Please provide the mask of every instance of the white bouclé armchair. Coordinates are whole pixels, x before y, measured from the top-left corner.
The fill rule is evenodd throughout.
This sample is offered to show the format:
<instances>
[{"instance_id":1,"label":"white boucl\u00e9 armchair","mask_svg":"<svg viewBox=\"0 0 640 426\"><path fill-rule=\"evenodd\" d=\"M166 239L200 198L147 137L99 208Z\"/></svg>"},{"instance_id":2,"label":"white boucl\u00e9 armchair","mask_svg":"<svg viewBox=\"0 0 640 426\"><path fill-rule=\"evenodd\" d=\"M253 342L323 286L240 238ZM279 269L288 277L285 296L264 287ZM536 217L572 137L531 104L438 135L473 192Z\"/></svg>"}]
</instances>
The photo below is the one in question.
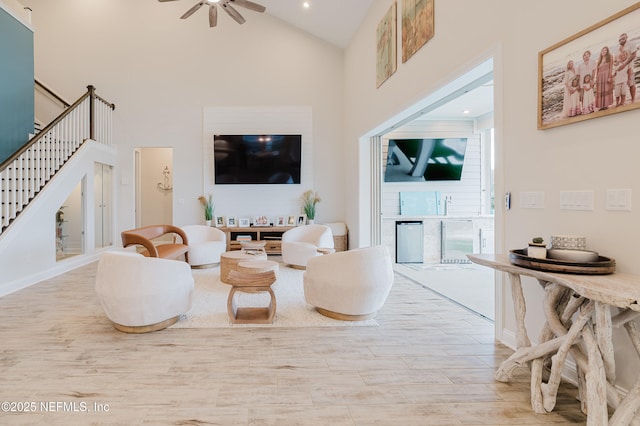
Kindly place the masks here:
<instances>
[{"instance_id":1,"label":"white boucl\u00e9 armchair","mask_svg":"<svg viewBox=\"0 0 640 426\"><path fill-rule=\"evenodd\" d=\"M194 289L194 280L188 263L162 258L146 257L137 253L112 251L103 253L98 265L95 287L98 298L107 316L113 323L114 327L120 331L131 333L143 333L163 329L178 321L179 316L187 312L191 307Z\"/></svg>"},{"instance_id":2,"label":"white boucl\u00e9 armchair","mask_svg":"<svg viewBox=\"0 0 640 426\"><path fill-rule=\"evenodd\" d=\"M309 259L322 255L317 248L334 249L334 242L331 230L328 226L316 224L293 228L285 232L282 236L281 246L283 263L300 269L304 269Z\"/></svg>"},{"instance_id":3,"label":"white boucl\u00e9 armchair","mask_svg":"<svg viewBox=\"0 0 640 426\"><path fill-rule=\"evenodd\" d=\"M194 268L210 267L220 263L220 255L226 251L226 234L220 230L211 226L201 225L187 225L181 227L188 239L188 263Z\"/></svg>"},{"instance_id":4,"label":"white boucl\u00e9 armchair","mask_svg":"<svg viewBox=\"0 0 640 426\"><path fill-rule=\"evenodd\" d=\"M384 246L374 246L335 253L310 259L304 274L304 293L307 303L314 306L322 314L329 317L342 320L361 320L373 318L384 304L390 292L394 279L394 274L388 249Z\"/></svg>"}]
</instances>

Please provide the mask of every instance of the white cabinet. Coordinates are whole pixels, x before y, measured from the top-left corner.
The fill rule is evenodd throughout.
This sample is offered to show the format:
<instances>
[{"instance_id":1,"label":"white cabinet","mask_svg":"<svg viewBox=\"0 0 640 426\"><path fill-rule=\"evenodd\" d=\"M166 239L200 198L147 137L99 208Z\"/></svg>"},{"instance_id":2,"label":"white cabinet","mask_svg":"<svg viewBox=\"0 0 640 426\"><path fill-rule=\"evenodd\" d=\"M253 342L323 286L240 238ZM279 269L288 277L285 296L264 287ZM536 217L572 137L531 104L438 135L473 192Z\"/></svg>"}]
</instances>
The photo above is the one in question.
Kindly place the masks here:
<instances>
[{"instance_id":1,"label":"white cabinet","mask_svg":"<svg viewBox=\"0 0 640 426\"><path fill-rule=\"evenodd\" d=\"M480 253L485 254L490 254L495 252L494 248L495 246L495 232L493 228L480 228L479 239L480 237Z\"/></svg>"}]
</instances>

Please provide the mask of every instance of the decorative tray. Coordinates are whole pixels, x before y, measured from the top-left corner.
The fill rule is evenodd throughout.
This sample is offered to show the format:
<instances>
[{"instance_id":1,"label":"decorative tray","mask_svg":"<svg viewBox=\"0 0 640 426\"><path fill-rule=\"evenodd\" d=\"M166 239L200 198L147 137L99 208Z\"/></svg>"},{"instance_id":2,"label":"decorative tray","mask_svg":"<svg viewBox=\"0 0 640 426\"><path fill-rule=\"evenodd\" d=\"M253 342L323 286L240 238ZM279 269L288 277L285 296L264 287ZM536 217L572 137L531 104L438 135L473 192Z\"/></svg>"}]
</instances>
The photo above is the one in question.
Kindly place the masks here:
<instances>
[{"instance_id":1,"label":"decorative tray","mask_svg":"<svg viewBox=\"0 0 640 426\"><path fill-rule=\"evenodd\" d=\"M526 255L526 249L510 250L509 259L513 264L527 268L532 269L549 272L569 273L591 275L599 275L610 274L615 271L615 259L599 256L597 261L591 262L573 262L555 259L543 259L530 257Z\"/></svg>"}]
</instances>

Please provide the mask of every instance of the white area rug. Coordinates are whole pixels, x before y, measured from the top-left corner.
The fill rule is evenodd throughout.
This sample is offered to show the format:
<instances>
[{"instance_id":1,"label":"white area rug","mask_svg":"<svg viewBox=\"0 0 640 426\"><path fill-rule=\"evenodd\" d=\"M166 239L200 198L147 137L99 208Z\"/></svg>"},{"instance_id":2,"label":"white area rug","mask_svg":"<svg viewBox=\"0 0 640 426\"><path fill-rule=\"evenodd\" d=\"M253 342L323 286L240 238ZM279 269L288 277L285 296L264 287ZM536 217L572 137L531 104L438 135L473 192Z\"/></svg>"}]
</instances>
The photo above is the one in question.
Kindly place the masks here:
<instances>
[{"instance_id":1,"label":"white area rug","mask_svg":"<svg viewBox=\"0 0 640 426\"><path fill-rule=\"evenodd\" d=\"M220 282L219 277L219 267L207 269L192 270L195 281L195 293L192 308L175 324L170 328L212 328L235 327L311 327L378 326L377 322L373 319L364 321L342 321L329 318L318 313L313 306L307 304L304 298L303 285L302 279L304 271L286 267L280 263L278 280L271 286L276 296L276 313L274 323L265 325L258 324L252 325L231 324L227 312L227 299L231 286ZM238 292L236 296L237 305L241 307L246 306L264 307L268 305L269 297L267 293L250 294Z\"/></svg>"}]
</instances>

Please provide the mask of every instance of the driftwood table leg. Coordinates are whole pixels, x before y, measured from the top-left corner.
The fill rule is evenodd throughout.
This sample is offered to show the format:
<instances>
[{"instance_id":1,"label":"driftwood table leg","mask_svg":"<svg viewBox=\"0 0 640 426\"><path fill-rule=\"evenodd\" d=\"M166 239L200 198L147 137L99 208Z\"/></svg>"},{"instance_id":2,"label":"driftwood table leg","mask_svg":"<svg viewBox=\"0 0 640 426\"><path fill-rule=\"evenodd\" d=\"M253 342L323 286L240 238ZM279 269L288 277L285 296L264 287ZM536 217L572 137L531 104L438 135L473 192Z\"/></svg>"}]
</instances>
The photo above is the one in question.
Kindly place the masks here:
<instances>
[{"instance_id":1,"label":"driftwood table leg","mask_svg":"<svg viewBox=\"0 0 640 426\"><path fill-rule=\"evenodd\" d=\"M639 419L635 416L640 408L640 378L639 376L635 383L617 408L610 420L609 426L624 426L632 424L637 424ZM632 423L634 420L636 423Z\"/></svg>"},{"instance_id":2,"label":"driftwood table leg","mask_svg":"<svg viewBox=\"0 0 640 426\"><path fill-rule=\"evenodd\" d=\"M564 340L564 337L559 337L532 347L524 347L519 349L500 365L495 374L494 377L497 381L508 382L513 374L513 371L518 367L522 367L529 362L539 358L544 358L558 350Z\"/></svg>"},{"instance_id":3,"label":"driftwood table leg","mask_svg":"<svg viewBox=\"0 0 640 426\"><path fill-rule=\"evenodd\" d=\"M563 325L560 322L558 309L562 309L566 305L567 297L567 289L556 284L551 284L545 281L539 280L539 282L544 289L545 294L544 299L544 309L546 322L540 334L539 343L543 343L551 339L556 336L561 337L565 343L567 339L563 337L567 332L558 335L553 332L553 329L563 329ZM544 403L545 399L543 377L545 366L545 361L549 358L546 356L535 359L531 364L531 381L530 388L532 409L537 413L545 413L551 410L546 408ZM550 324L551 323L555 324L555 327Z\"/></svg>"},{"instance_id":4,"label":"driftwood table leg","mask_svg":"<svg viewBox=\"0 0 640 426\"><path fill-rule=\"evenodd\" d=\"M511 273L509 275L511 284L512 298L513 299L517 325L517 347L531 347L531 342L529 338L525 323L526 311L526 304L521 283L520 275Z\"/></svg>"},{"instance_id":5,"label":"driftwood table leg","mask_svg":"<svg viewBox=\"0 0 640 426\"><path fill-rule=\"evenodd\" d=\"M551 374L547 384L542 384L542 393L544 405L544 409L548 412L552 411L556 404L557 394L561 380L562 371L571 348L580 335L585 325L590 319L594 309L594 303L590 302L582 308L579 316L571 327L562 345L559 349L556 354L552 356L552 365Z\"/></svg>"},{"instance_id":6,"label":"driftwood table leg","mask_svg":"<svg viewBox=\"0 0 640 426\"><path fill-rule=\"evenodd\" d=\"M502 363L494 375L495 380L503 382L508 382L511 378L513 371L519 363L511 361L514 356L519 353L522 348L530 349L531 344L526 327L525 321L526 313L526 304L521 283L520 274L509 273L513 303L517 326L516 335L516 339L517 351L508 359Z\"/></svg>"},{"instance_id":7,"label":"driftwood table leg","mask_svg":"<svg viewBox=\"0 0 640 426\"><path fill-rule=\"evenodd\" d=\"M610 420L610 426L636 425L640 424L640 375L632 387L617 408ZM640 316L640 312L628 311L620 314L613 319L615 325L617 320L624 323L624 326L638 355L640 356L640 337L636 325L633 321L636 317Z\"/></svg>"},{"instance_id":8,"label":"driftwood table leg","mask_svg":"<svg viewBox=\"0 0 640 426\"><path fill-rule=\"evenodd\" d=\"M596 338L602 357L606 376L608 382L614 385L616 380L615 373L615 369L614 350L612 338L612 324L610 307L607 305L596 301L595 311L596 327Z\"/></svg>"},{"instance_id":9,"label":"driftwood table leg","mask_svg":"<svg viewBox=\"0 0 640 426\"><path fill-rule=\"evenodd\" d=\"M588 411L587 422L587 426L600 426L608 424L607 391L607 383L604 365L602 359L597 343L590 324L584 327L582 335L587 348L588 364L588 368L586 372L587 388L587 407Z\"/></svg>"}]
</instances>

